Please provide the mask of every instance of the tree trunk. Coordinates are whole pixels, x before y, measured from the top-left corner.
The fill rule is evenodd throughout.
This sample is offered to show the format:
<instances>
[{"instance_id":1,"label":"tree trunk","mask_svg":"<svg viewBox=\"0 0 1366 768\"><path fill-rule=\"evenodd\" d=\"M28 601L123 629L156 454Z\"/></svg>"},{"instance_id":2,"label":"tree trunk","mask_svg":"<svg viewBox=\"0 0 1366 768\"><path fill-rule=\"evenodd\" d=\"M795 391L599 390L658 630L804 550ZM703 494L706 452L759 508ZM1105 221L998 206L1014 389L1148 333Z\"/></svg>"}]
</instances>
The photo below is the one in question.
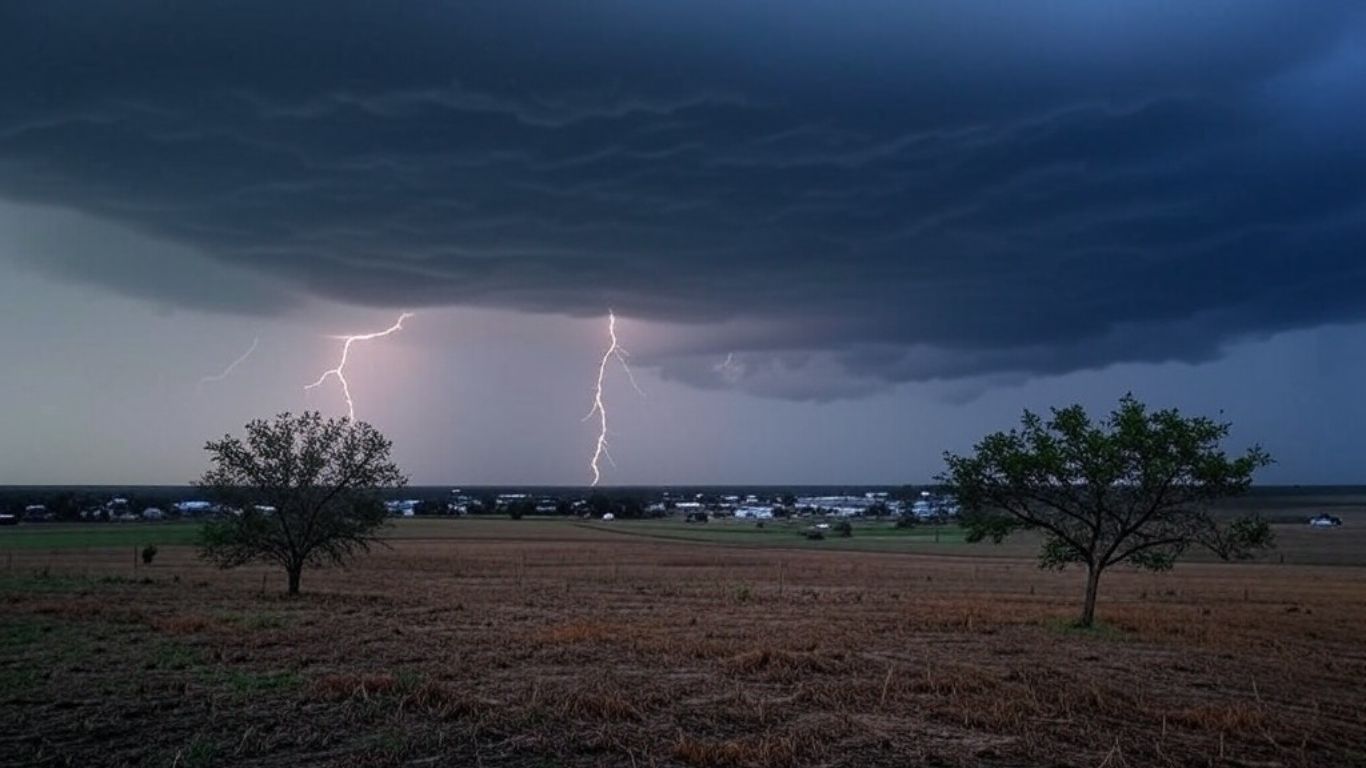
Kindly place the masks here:
<instances>
[{"instance_id":1,"label":"tree trunk","mask_svg":"<svg viewBox=\"0 0 1366 768\"><path fill-rule=\"evenodd\" d=\"M1098 590L1098 584L1101 572L1101 568L1089 565L1087 575L1085 599L1081 616L1078 622L1078 627L1089 628L1094 624L1095 608Z\"/></svg>"},{"instance_id":2,"label":"tree trunk","mask_svg":"<svg viewBox=\"0 0 1366 768\"><path fill-rule=\"evenodd\" d=\"M302 565L291 565L287 566L288 578L288 595L299 595L302 569Z\"/></svg>"}]
</instances>

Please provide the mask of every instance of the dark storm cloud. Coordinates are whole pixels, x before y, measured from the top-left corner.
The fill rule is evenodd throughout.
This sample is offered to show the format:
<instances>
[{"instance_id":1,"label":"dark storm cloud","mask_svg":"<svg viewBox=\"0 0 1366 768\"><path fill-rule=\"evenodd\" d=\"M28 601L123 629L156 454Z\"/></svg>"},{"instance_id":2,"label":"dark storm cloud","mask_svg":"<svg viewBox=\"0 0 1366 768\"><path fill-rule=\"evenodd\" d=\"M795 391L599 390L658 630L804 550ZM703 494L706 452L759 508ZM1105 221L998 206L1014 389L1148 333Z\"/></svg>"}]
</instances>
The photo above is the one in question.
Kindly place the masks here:
<instances>
[{"instance_id":1,"label":"dark storm cloud","mask_svg":"<svg viewBox=\"0 0 1366 768\"><path fill-rule=\"evenodd\" d=\"M858 396L901 381L1062 372L1123 361L1208 360L1230 339L1362 317L1366 308L1366 109L1360 96L1366 18L1359 2L1260 0L1190 3L857 3L598 2L195 4L170 12L163 3L13 4L0 14L0 196L67 207L132 226L266 276L288 290L377 306L467 304L577 314L619 313L647 319L729 324L720 332L645 351L644 359L676 379L794 399ZM126 289L131 272L107 266L118 254L89 252L85 277Z\"/></svg>"}]
</instances>

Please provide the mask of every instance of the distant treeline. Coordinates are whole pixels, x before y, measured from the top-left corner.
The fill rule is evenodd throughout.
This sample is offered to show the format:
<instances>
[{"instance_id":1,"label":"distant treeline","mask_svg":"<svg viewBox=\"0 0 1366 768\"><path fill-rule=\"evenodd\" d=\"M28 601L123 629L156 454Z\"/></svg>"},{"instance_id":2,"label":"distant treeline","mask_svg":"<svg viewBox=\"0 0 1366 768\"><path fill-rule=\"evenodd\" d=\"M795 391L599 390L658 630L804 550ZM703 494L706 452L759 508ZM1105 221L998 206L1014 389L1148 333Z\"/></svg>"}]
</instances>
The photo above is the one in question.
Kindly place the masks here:
<instances>
[{"instance_id":1,"label":"distant treeline","mask_svg":"<svg viewBox=\"0 0 1366 768\"><path fill-rule=\"evenodd\" d=\"M756 496L767 499L790 500L800 496L860 496L868 492L885 492L893 499L912 499L931 486L780 486L758 485L750 486L635 486L592 489L572 486L410 486L385 492L386 499L418 501L414 511L420 515L449 515L450 503L461 499L468 514L510 514L517 516L540 514L579 515L587 510L597 516L610 512L619 518L647 517L650 506L662 501L671 502L699 499L711 502L727 496ZM195 486L0 486L0 513L21 515L28 506L41 505L56 520L79 520L81 511L98 508L115 498L127 499L127 509L135 513L153 507L173 516L175 502L202 500L205 494ZM524 499L507 500L509 495L525 495Z\"/></svg>"},{"instance_id":2,"label":"distant treeline","mask_svg":"<svg viewBox=\"0 0 1366 768\"><path fill-rule=\"evenodd\" d=\"M752 495L774 500L802 496L860 496L868 492L886 492L892 500L913 500L923 491L938 491L937 485L828 485L636 486L590 489L580 486L463 486L443 486L411 486L386 492L388 499L418 500L417 514L447 514L447 504L460 495L475 502L467 506L470 514L546 514L547 501L555 505L557 514L569 515L581 512L584 505L574 506L574 502L583 501L597 516L609 511L620 517L644 516L648 506L666 497L676 501ZM153 506L172 514L175 502L202 499L203 493L195 486L9 486L0 486L0 513L21 514L27 506L42 505L58 520L77 520L82 510L96 508L114 498L128 499L128 509L138 512ZM1297 506L1366 506L1366 486L1253 486L1249 495L1236 502L1239 506L1274 507L1283 512ZM528 498L518 502L499 501L497 497L524 493Z\"/></svg>"}]
</instances>

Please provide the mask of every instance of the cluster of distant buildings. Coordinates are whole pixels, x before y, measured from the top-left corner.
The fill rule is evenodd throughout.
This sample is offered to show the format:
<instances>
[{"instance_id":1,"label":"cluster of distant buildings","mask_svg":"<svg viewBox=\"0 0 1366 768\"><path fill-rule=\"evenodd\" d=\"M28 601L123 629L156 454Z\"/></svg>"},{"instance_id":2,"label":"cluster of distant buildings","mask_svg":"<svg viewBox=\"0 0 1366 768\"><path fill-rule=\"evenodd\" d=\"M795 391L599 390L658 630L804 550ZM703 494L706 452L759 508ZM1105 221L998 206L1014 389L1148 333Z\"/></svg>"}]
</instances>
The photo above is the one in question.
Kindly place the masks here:
<instances>
[{"instance_id":1,"label":"cluster of distant buildings","mask_svg":"<svg viewBox=\"0 0 1366 768\"><path fill-rule=\"evenodd\" d=\"M153 522L179 518L212 517L223 511L218 505L205 501L182 501L171 504L167 507L135 505L129 498L116 496L82 507L75 515L75 519L85 522ZM24 507L21 515L0 513L0 525L24 522L55 522L60 519L56 511L50 510L46 504L29 504Z\"/></svg>"},{"instance_id":2,"label":"cluster of distant buildings","mask_svg":"<svg viewBox=\"0 0 1366 768\"><path fill-rule=\"evenodd\" d=\"M159 521L167 518L166 512L159 507L149 506L139 510L134 507L128 498L114 497L99 504L81 509L79 513L79 520L94 522L126 522ZM57 519L56 513L50 511L44 504L33 504L25 507L23 517L24 521L53 521Z\"/></svg>"},{"instance_id":3,"label":"cluster of distant buildings","mask_svg":"<svg viewBox=\"0 0 1366 768\"><path fill-rule=\"evenodd\" d=\"M681 517L691 522L704 522L712 519L763 520L791 517L911 517L921 521L946 520L956 517L959 507L950 499L923 491L918 498L894 497L883 490L841 495L799 496L788 494L749 494L660 492L652 498L646 497L604 499L603 495L569 496L546 493L510 492L478 495L454 488L445 499L421 498L400 498L384 502L389 515L396 517L491 514L611 518L621 516L644 517ZM86 503L75 516L69 507L60 519L93 522L139 522L212 517L232 511L210 501L191 499L172 502L162 498L160 506L140 506L121 495ZM0 514L0 523L57 521L60 517L43 504L26 505L21 515Z\"/></svg>"},{"instance_id":4,"label":"cluster of distant buildings","mask_svg":"<svg viewBox=\"0 0 1366 768\"><path fill-rule=\"evenodd\" d=\"M398 517L439 514L458 516L483 513L507 513L515 509L521 513L539 515L571 514L586 507L587 501L580 499L569 502L555 496L524 493L504 493L483 499L454 488L448 498L442 502L419 499L390 500L384 504L391 515Z\"/></svg>"},{"instance_id":5,"label":"cluster of distant buildings","mask_svg":"<svg viewBox=\"0 0 1366 768\"><path fill-rule=\"evenodd\" d=\"M705 500L700 496L694 500L674 502L672 510L683 512L689 520L725 518L764 520L779 517L877 517L914 518L921 521L947 520L957 517L960 508L952 499L925 491L916 499L893 498L888 492L870 491L862 494L848 495L763 497L758 495L725 495L712 500Z\"/></svg>"},{"instance_id":6,"label":"cluster of distant buildings","mask_svg":"<svg viewBox=\"0 0 1366 768\"><path fill-rule=\"evenodd\" d=\"M551 516L610 519L618 517L678 517L692 523L718 519L765 521L777 518L809 517L830 518L876 517L929 522L949 522L959 517L960 508L954 497L925 490L917 493L874 491L836 495L749 494L660 492L652 498L610 499L596 493L589 496L568 496L545 493L507 493L476 495L455 488L445 498L397 499L385 502L388 513L394 517L479 515L484 514ZM89 522L150 522L172 519L208 518L233 511L208 501L190 499L154 506L135 505L128 497L118 496L87 503L76 512L68 506L62 517L43 504L28 504L18 514L16 506L0 512L0 525L77 519ZM1335 528L1343 525L1341 518L1324 513L1307 520L1309 527Z\"/></svg>"},{"instance_id":7,"label":"cluster of distant buildings","mask_svg":"<svg viewBox=\"0 0 1366 768\"><path fill-rule=\"evenodd\" d=\"M912 517L921 521L949 520L958 516L959 507L952 499L925 491L915 499L895 498L887 492L873 491L857 494L820 496L684 493L665 491L653 498L641 502L637 511L643 517L681 516L692 523L721 518L762 520L784 517ZM485 513L506 513L513 510L543 516L615 516L589 498L523 493L503 493L490 498L478 498L456 488L442 509L424 501L415 499L390 501L387 505L391 515L408 517L426 514L463 515Z\"/></svg>"}]
</instances>

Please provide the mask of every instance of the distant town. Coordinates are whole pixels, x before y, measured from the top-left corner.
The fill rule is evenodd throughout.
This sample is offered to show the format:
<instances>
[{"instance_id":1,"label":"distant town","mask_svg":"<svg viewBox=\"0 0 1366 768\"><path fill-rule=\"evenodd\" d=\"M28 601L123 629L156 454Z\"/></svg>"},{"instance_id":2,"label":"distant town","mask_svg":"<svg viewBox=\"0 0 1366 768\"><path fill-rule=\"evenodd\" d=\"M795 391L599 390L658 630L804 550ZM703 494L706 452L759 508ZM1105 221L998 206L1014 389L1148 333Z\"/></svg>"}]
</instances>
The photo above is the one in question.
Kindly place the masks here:
<instances>
[{"instance_id":1,"label":"distant town","mask_svg":"<svg viewBox=\"0 0 1366 768\"><path fill-rule=\"evenodd\" d=\"M570 517L605 520L675 517L694 524L719 519L760 521L796 517L900 519L925 523L946 522L957 518L960 508L950 496L933 489L907 487L891 490L799 492L785 491L742 492L678 490L535 491L450 489L442 493L428 488L384 502L393 517L450 517L497 515L514 517ZM203 518L235 512L198 496L193 488L171 490L157 488L121 492L86 489L6 489L0 500L0 524L55 522L99 522L124 523Z\"/></svg>"},{"instance_id":2,"label":"distant town","mask_svg":"<svg viewBox=\"0 0 1366 768\"><path fill-rule=\"evenodd\" d=\"M595 519L599 520L671 518L697 524L715 521L762 521L789 518L889 520L906 526L958 523L959 505L950 493L937 486L915 486L856 488L618 488L596 489L570 488L458 488L421 486L389 492L385 505L392 518L450 518L485 516ZM74 487L0 486L0 526L24 523L148 523L211 518L233 512L205 499L199 489L189 486ZM1344 524L1339 516L1323 512L1310 516L1282 513L1271 517L1281 523L1305 523L1314 528L1338 528ZM1287 492L1285 488L1255 489L1251 497Z\"/></svg>"}]
</instances>

